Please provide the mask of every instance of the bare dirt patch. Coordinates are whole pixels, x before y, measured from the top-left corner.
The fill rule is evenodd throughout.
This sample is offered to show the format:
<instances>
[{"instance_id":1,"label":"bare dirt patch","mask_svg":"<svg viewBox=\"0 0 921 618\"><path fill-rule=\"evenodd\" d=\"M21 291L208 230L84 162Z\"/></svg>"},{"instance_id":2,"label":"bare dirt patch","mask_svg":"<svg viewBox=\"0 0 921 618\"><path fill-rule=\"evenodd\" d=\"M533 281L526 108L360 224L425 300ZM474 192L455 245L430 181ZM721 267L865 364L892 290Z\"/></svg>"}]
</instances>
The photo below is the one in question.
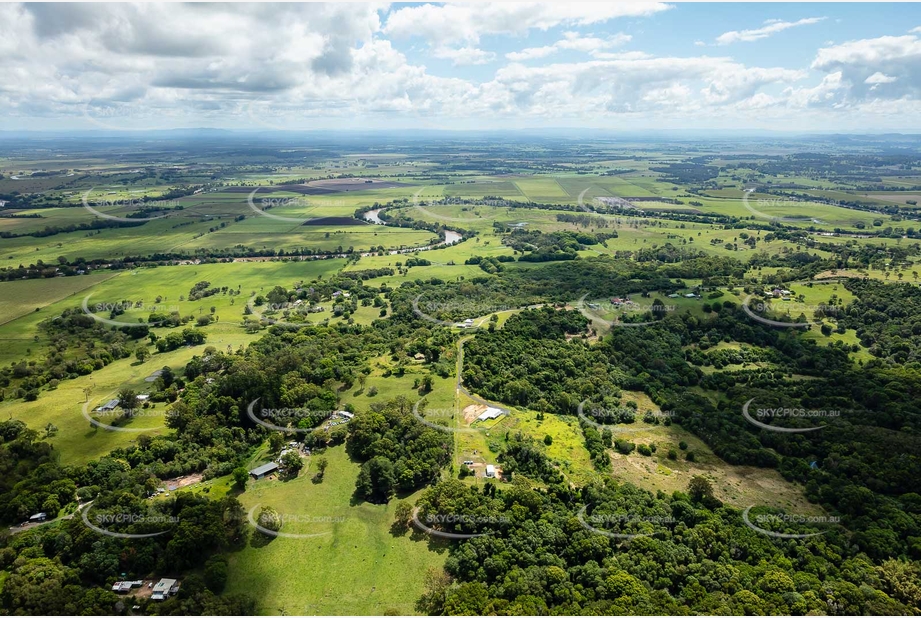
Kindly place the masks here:
<instances>
[{"instance_id":1,"label":"bare dirt patch","mask_svg":"<svg viewBox=\"0 0 921 618\"><path fill-rule=\"evenodd\" d=\"M168 491L173 491L202 482L203 476L200 472L192 474L165 480L164 483Z\"/></svg>"},{"instance_id":2,"label":"bare dirt patch","mask_svg":"<svg viewBox=\"0 0 921 618\"><path fill-rule=\"evenodd\" d=\"M152 588L152 584L155 584L159 580L153 579L144 579L141 587L133 589L123 596L139 599L151 597L153 592Z\"/></svg>"},{"instance_id":3,"label":"bare dirt patch","mask_svg":"<svg viewBox=\"0 0 921 618\"><path fill-rule=\"evenodd\" d=\"M863 278L865 275L853 270L842 270L832 271L823 271L814 275L814 279L841 278Z\"/></svg>"},{"instance_id":4,"label":"bare dirt patch","mask_svg":"<svg viewBox=\"0 0 921 618\"><path fill-rule=\"evenodd\" d=\"M487 406L482 404L474 404L466 406L463 410L463 416L464 422L468 425L474 421L479 415L486 411Z\"/></svg>"}]
</instances>

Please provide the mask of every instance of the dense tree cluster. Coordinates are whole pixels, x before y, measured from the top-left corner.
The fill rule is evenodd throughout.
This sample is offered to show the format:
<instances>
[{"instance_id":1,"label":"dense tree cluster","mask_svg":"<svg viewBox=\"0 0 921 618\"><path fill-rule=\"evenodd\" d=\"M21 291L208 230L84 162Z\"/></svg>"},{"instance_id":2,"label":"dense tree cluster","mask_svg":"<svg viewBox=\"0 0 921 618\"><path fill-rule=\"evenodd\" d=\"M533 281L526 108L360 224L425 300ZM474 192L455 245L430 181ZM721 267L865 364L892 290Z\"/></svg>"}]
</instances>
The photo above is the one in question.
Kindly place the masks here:
<instances>
[{"instance_id":1,"label":"dense tree cluster","mask_svg":"<svg viewBox=\"0 0 921 618\"><path fill-rule=\"evenodd\" d=\"M506 490L479 490L451 480L427 491L419 501L421 519L441 522L440 528L450 532L483 535L453 545L446 566L447 576L432 575L418 609L427 614L569 615L690 614L762 615L779 614L901 614L918 612L921 595L911 580L921 576L921 563L890 560L876 564L851 543L841 528L798 524L771 525L774 531L792 533L827 532L807 539L777 541L746 526L739 510L723 506L702 490L654 495L630 485L592 485L576 490L558 484L540 492L523 481ZM625 536L611 538L606 532Z\"/></svg>"},{"instance_id":2,"label":"dense tree cluster","mask_svg":"<svg viewBox=\"0 0 921 618\"><path fill-rule=\"evenodd\" d=\"M436 480L441 470L448 462L453 449L450 434L432 428L420 422L413 412L411 403L402 397L385 404L372 404L368 410L357 412L349 424L347 448L350 455L363 462L356 485L356 491L359 496L373 502L387 502L394 493L410 491Z\"/></svg>"},{"instance_id":3,"label":"dense tree cluster","mask_svg":"<svg viewBox=\"0 0 921 618\"><path fill-rule=\"evenodd\" d=\"M846 328L855 329L862 346L868 348L871 354L894 363L916 365L921 362L921 289L916 285L906 284L885 284L879 281L863 280L847 280L845 287L858 298L848 306L838 321Z\"/></svg>"},{"instance_id":4,"label":"dense tree cluster","mask_svg":"<svg viewBox=\"0 0 921 618\"><path fill-rule=\"evenodd\" d=\"M921 474L921 418L912 399L921 389L921 375L916 368L870 365L855 370L842 346L820 346L792 331L768 328L746 317L739 307L728 301L730 305L706 320L689 315L672 315L646 328L615 328L600 344L590 345L580 338L569 341L551 326L568 312L526 311L510 319L501 331L480 334L466 346L464 381L468 387L489 398L546 412L573 414L583 399L608 410L620 406L620 389L643 391L672 416L672 420L704 439L718 456L730 463L779 468L788 477L805 483L809 498L842 517L862 551L878 559L897 555L921 556L921 511L917 508ZM822 420L824 430L793 435L760 429L745 420L741 412L745 402L754 397L760 407L837 411ZM773 368L719 372L706 375L688 361L719 364L747 358L770 358ZM752 352L718 352L714 359L701 358L700 348L722 341L735 341L751 346ZM797 416L777 421L791 428L813 426L817 421ZM600 452L594 431L583 432L595 460ZM692 390L695 386L725 396L712 399Z\"/></svg>"},{"instance_id":5,"label":"dense tree cluster","mask_svg":"<svg viewBox=\"0 0 921 618\"><path fill-rule=\"evenodd\" d=\"M538 230L526 230L516 229L503 238L503 243L522 253L520 261L540 262L562 260L572 260L578 258L578 251L583 249L587 246L596 245L603 242L608 238L616 237L616 233L594 233L583 231L562 231L543 233Z\"/></svg>"}]
</instances>

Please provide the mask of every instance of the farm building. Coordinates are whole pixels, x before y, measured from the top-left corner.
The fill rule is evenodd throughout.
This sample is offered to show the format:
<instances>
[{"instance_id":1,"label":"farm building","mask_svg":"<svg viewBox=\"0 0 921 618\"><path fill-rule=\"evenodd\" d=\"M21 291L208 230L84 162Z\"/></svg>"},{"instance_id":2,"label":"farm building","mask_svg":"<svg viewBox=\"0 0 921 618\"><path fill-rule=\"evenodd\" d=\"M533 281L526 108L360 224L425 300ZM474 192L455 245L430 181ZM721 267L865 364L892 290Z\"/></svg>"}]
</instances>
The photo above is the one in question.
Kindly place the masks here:
<instances>
[{"instance_id":1,"label":"farm building","mask_svg":"<svg viewBox=\"0 0 921 618\"><path fill-rule=\"evenodd\" d=\"M351 420L354 416L354 414L350 412L342 410L337 410L334 414L337 416L346 420Z\"/></svg>"},{"instance_id":2,"label":"farm building","mask_svg":"<svg viewBox=\"0 0 921 618\"><path fill-rule=\"evenodd\" d=\"M43 512L39 512L29 517L29 523L38 523L46 521L47 517L47 514Z\"/></svg>"},{"instance_id":3,"label":"farm building","mask_svg":"<svg viewBox=\"0 0 921 618\"><path fill-rule=\"evenodd\" d=\"M270 474L277 471L279 467L277 463L273 462L269 462L250 471L250 475L257 480L261 479Z\"/></svg>"},{"instance_id":4,"label":"farm building","mask_svg":"<svg viewBox=\"0 0 921 618\"><path fill-rule=\"evenodd\" d=\"M120 402L120 400L116 398L108 401L108 402L101 406L97 407L95 411L99 412L102 411L111 411L115 410Z\"/></svg>"},{"instance_id":5,"label":"farm building","mask_svg":"<svg viewBox=\"0 0 921 618\"><path fill-rule=\"evenodd\" d=\"M488 407L485 411L477 417L476 421L482 421L489 420L497 418L502 415L502 410L494 407Z\"/></svg>"},{"instance_id":6,"label":"farm building","mask_svg":"<svg viewBox=\"0 0 921 618\"><path fill-rule=\"evenodd\" d=\"M485 474L487 478L495 478L496 474L494 465L487 465Z\"/></svg>"},{"instance_id":7,"label":"farm building","mask_svg":"<svg viewBox=\"0 0 921 618\"><path fill-rule=\"evenodd\" d=\"M151 597L152 600L165 600L178 591L179 585L178 580L163 578L154 585Z\"/></svg>"},{"instance_id":8,"label":"farm building","mask_svg":"<svg viewBox=\"0 0 921 618\"><path fill-rule=\"evenodd\" d=\"M127 593L133 588L137 588L143 585L143 580L135 580L133 581L116 581L112 586L111 590L116 593L123 594Z\"/></svg>"}]
</instances>

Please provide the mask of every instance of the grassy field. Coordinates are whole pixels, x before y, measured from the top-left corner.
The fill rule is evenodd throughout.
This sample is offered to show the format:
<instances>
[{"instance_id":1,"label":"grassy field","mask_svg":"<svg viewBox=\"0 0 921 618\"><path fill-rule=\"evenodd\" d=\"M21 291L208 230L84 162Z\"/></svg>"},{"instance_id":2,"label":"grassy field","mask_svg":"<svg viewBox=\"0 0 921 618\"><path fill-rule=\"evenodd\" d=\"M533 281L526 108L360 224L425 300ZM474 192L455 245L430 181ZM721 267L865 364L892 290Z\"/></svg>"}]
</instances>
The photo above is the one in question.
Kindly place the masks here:
<instances>
[{"instance_id":1,"label":"grassy field","mask_svg":"<svg viewBox=\"0 0 921 618\"><path fill-rule=\"evenodd\" d=\"M78 277L0 283L0 291L28 289L33 299L7 304L12 312L16 306L33 306L41 297L51 301L54 293L65 294L77 284L96 283L48 304L38 311L28 311L0 326L0 362L10 363L21 359L41 361L47 347L37 323L58 315L66 309L77 307L89 293L88 306L128 299L177 308L183 315L209 313L212 306L220 320L202 328L208 337L205 345L164 353L155 353L141 366L132 358L119 360L87 376L62 381L56 390L43 391L37 401L10 400L0 403L0 414L23 420L31 427L41 431L49 422L59 429L50 440L66 462L86 462L136 439L138 432L117 432L91 428L81 411L87 392L93 406L112 397L122 386L144 390L144 378L166 364L179 371L194 354L201 355L205 346L212 345L222 350L234 350L258 338L261 334L247 334L242 326L244 305L252 293L263 293L276 284L291 288L298 282L311 280L321 275L327 276L343 266L345 259L298 262L247 262L151 268ZM215 295L198 301L180 300L195 283L204 279L215 285L241 289L240 296ZM149 427L152 433L162 431L162 419L146 417L131 420L131 428ZM146 320L149 311L132 309L119 317L120 321ZM161 336L170 330L165 328L153 328Z\"/></svg>"},{"instance_id":2,"label":"grassy field","mask_svg":"<svg viewBox=\"0 0 921 618\"><path fill-rule=\"evenodd\" d=\"M0 282L0 326L8 322L52 304L65 298L74 296L115 276L117 272L108 271L104 272L95 272L79 277L60 277L49 279L35 279Z\"/></svg>"},{"instance_id":3,"label":"grassy field","mask_svg":"<svg viewBox=\"0 0 921 618\"><path fill-rule=\"evenodd\" d=\"M786 508L799 513L817 513L819 508L807 501L802 488L785 480L776 470L746 466L732 466L719 459L703 441L677 425L650 425L641 421L643 411L661 412L645 394L624 392L623 401L635 401L638 405L637 421L630 425L624 425L623 438L638 444L655 444L658 450L650 456L644 456L635 451L626 456L615 452L611 453L612 471L615 478L630 482L653 492L661 490L667 493L686 490L690 479L698 474L710 480L718 498L738 508L745 508L752 505L767 505ZM678 452L678 459L674 461L667 457L669 449ZM694 452L695 462L686 461L686 452ZM688 450L684 452L678 447L681 441L687 442Z\"/></svg>"},{"instance_id":4,"label":"grassy field","mask_svg":"<svg viewBox=\"0 0 921 618\"><path fill-rule=\"evenodd\" d=\"M57 433L48 440L60 455L62 463L69 464L85 463L103 456L115 448L130 444L142 433L157 434L167 431L162 415L166 410L165 403L155 404L150 416L139 416L121 427L133 429L149 429L145 432L134 431L128 432L114 431L92 426L83 414L85 400L90 410L116 395L120 388L129 387L143 393L150 386L144 380L155 371L167 365L178 371L195 355L201 355L206 345L190 348L185 347L171 352L154 354L142 365L132 358L119 360L89 375L63 381L57 389L43 392L37 401L27 402L20 400L0 402L0 416L19 419L42 434L46 425L50 423L57 427ZM235 347L254 341L258 336L241 333L215 333L215 344ZM111 424L111 419L99 418L102 423Z\"/></svg>"},{"instance_id":5,"label":"grassy field","mask_svg":"<svg viewBox=\"0 0 921 618\"><path fill-rule=\"evenodd\" d=\"M87 306L131 300L143 302L143 308L127 310L118 320L127 322L146 321L152 307L166 307L186 315L208 314L213 306L220 321L206 328L207 332L219 330L223 334L242 333L243 308L250 296L270 290L277 284L290 288L297 282L310 280L336 272L346 263L343 259L291 262L248 262L145 268L80 277L60 277L44 280L1 282L0 290L15 290L4 296L16 298L7 305L10 312L20 311L19 316L0 325L0 340L5 344L0 351L0 362L7 363L26 357L38 359L44 349L45 339L38 327L39 322L55 317L65 310L79 307L88 295ZM196 301L187 300L189 290L200 281L209 281L213 286L240 289L238 297L220 294ZM32 300L26 300L14 295L28 283L34 284L29 288L34 295L60 299L43 306L39 311L21 311L26 307L36 306ZM95 281L96 285L73 291L88 281ZM161 335L167 329L153 329Z\"/></svg>"},{"instance_id":6,"label":"grassy field","mask_svg":"<svg viewBox=\"0 0 921 618\"><path fill-rule=\"evenodd\" d=\"M600 479L602 475L594 470L589 454L584 444L584 438L577 417L549 414L545 414L543 420L539 420L537 412L527 410L517 412L494 428L497 433L508 431L520 431L541 443L548 434L552 439L552 444L546 447L547 455L558 464L560 470L568 481L581 486Z\"/></svg>"},{"instance_id":7,"label":"grassy field","mask_svg":"<svg viewBox=\"0 0 921 618\"><path fill-rule=\"evenodd\" d=\"M447 545L420 533L395 534L391 529L396 501L383 506L354 501L353 496L359 465L349 460L342 445L328 450L324 455L330 463L322 483L312 483L313 472L306 466L297 479L290 481L265 480L253 481L239 497L248 511L258 505L272 505L282 516L294 519L285 523L281 532L300 534L326 534L311 538L275 538L266 542L258 531L244 550L230 555L230 576L226 592L244 592L256 597L259 613L281 615L415 614L414 604L423 591L424 576L428 569L442 567L447 553ZM407 498L414 502L417 495Z\"/></svg>"}]
</instances>

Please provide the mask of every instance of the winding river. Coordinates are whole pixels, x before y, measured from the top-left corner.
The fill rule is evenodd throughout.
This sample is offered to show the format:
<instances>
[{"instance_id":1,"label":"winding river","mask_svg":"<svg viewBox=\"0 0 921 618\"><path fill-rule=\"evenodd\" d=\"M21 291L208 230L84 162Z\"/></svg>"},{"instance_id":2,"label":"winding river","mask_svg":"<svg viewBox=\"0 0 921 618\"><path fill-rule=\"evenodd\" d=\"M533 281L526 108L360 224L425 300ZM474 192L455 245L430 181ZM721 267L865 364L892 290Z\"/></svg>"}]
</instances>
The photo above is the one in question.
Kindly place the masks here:
<instances>
[{"instance_id":1,"label":"winding river","mask_svg":"<svg viewBox=\"0 0 921 618\"><path fill-rule=\"evenodd\" d=\"M456 231L450 230L444 230L445 237L443 241L428 246L396 250L392 250L388 253L392 255L432 249L445 246L452 245L462 240L462 235ZM381 219L379 215L385 209L381 208L365 212L362 216L368 221L377 225L386 225L386 222Z\"/></svg>"}]
</instances>

